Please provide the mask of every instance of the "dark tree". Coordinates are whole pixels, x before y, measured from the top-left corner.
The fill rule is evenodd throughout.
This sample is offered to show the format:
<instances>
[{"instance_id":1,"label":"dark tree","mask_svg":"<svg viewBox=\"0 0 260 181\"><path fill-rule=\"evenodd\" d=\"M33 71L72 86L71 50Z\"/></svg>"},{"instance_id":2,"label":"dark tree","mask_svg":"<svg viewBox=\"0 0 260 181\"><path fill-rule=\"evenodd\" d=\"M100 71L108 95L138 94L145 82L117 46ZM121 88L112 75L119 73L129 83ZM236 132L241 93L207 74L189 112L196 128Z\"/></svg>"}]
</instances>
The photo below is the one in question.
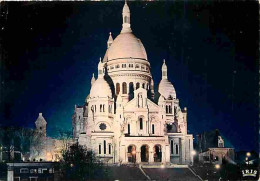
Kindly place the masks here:
<instances>
[{"instance_id":1,"label":"dark tree","mask_svg":"<svg viewBox=\"0 0 260 181\"><path fill-rule=\"evenodd\" d=\"M63 174L63 180L77 180L83 181L91 179L97 179L104 178L105 176L105 171L103 166L92 151L87 151L87 149L82 146L78 144L73 144L73 145L68 148L69 149L63 150L62 157L63 155L63 157L60 163L61 165L61 170Z\"/></svg>"}]
</instances>

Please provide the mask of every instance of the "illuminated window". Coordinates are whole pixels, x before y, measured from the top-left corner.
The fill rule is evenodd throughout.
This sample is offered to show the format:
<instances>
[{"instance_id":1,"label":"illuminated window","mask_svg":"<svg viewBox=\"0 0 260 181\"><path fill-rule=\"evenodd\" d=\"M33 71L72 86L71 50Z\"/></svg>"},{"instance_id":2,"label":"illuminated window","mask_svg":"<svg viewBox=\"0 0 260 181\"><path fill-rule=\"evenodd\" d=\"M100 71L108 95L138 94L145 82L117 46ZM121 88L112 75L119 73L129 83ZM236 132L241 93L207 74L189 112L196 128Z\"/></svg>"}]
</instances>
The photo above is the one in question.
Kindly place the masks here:
<instances>
[{"instance_id":1,"label":"illuminated window","mask_svg":"<svg viewBox=\"0 0 260 181\"><path fill-rule=\"evenodd\" d=\"M29 172L28 168L21 168L20 171L20 173L29 173Z\"/></svg>"},{"instance_id":2,"label":"illuminated window","mask_svg":"<svg viewBox=\"0 0 260 181\"><path fill-rule=\"evenodd\" d=\"M37 173L37 169L30 169L30 173Z\"/></svg>"}]
</instances>

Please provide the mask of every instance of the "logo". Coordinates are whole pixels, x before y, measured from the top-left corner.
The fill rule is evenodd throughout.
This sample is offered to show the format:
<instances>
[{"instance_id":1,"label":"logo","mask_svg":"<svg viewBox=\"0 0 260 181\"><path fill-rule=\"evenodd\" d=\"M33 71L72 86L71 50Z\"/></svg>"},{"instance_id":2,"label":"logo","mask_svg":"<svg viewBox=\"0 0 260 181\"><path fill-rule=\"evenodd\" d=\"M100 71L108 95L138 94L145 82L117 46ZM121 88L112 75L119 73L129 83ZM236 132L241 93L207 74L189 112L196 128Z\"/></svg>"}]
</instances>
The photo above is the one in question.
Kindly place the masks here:
<instances>
[{"instance_id":1,"label":"logo","mask_svg":"<svg viewBox=\"0 0 260 181\"><path fill-rule=\"evenodd\" d=\"M242 176L245 177L256 177L258 172L257 170L253 169L246 169L242 170Z\"/></svg>"}]
</instances>

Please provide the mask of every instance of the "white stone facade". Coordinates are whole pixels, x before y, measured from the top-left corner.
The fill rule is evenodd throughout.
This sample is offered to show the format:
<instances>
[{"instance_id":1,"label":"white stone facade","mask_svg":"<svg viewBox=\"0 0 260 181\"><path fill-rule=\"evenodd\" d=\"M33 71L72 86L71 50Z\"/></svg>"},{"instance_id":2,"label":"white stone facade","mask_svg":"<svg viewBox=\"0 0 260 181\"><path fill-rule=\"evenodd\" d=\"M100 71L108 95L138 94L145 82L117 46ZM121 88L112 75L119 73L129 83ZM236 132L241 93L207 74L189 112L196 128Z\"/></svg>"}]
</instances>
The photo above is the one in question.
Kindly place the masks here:
<instances>
[{"instance_id":1,"label":"white stone facade","mask_svg":"<svg viewBox=\"0 0 260 181\"><path fill-rule=\"evenodd\" d=\"M190 164L194 161L191 153L193 149L193 136L187 133L187 109L181 110L174 87L167 77L167 68L165 60L162 67L162 79L158 88L158 97L154 96L154 84L150 70L150 66L145 49L142 43L132 32L130 22L130 11L126 2L123 9L123 23L121 33L113 40L111 32L107 43L107 50L102 61L101 57L98 66L98 77L95 81L94 74L91 83L91 88L90 93L87 97L84 106L76 106L73 118L73 132L74 138L81 144L94 151L100 159L110 163L138 163L145 162L152 163L156 162L180 164Z\"/></svg>"}]
</instances>

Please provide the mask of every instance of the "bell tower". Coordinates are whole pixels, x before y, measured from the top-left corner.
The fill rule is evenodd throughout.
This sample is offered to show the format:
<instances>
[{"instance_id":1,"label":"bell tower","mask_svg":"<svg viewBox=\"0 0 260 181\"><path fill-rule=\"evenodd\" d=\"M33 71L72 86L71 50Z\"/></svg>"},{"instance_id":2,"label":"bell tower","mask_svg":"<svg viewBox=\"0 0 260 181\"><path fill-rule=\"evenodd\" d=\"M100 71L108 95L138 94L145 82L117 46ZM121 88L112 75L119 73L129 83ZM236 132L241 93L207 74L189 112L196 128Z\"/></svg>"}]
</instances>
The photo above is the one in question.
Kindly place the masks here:
<instances>
[{"instance_id":1,"label":"bell tower","mask_svg":"<svg viewBox=\"0 0 260 181\"><path fill-rule=\"evenodd\" d=\"M46 137L46 127L47 123L43 116L42 117L42 113L39 113L39 115L36 121L35 120L36 131L45 137Z\"/></svg>"}]
</instances>

